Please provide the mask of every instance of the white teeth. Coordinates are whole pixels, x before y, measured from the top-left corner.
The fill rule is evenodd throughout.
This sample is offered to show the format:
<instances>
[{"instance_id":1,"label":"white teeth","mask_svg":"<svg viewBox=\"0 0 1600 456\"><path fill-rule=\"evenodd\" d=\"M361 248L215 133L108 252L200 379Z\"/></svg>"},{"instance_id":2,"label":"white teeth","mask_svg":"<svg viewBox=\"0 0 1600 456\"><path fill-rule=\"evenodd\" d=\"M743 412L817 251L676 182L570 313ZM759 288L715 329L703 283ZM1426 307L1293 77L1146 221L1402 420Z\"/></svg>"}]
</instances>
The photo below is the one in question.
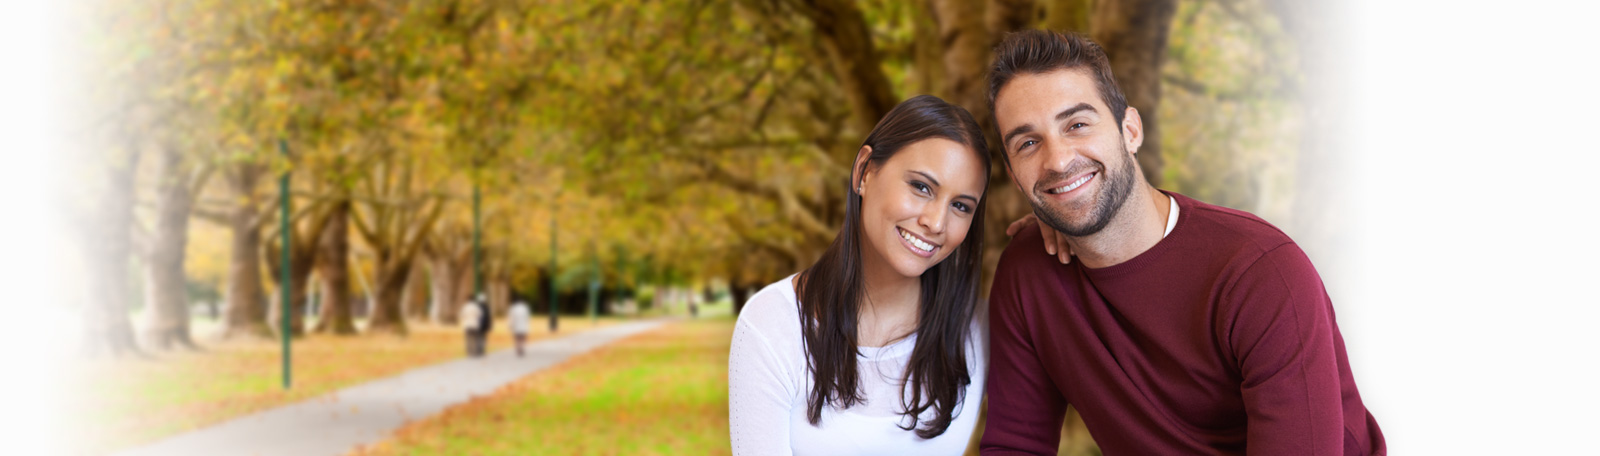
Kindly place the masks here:
<instances>
[{"instance_id":1,"label":"white teeth","mask_svg":"<svg viewBox=\"0 0 1600 456\"><path fill-rule=\"evenodd\" d=\"M1068 185L1050 190L1049 193L1058 194L1068 192L1074 190L1088 181L1094 175L1092 174L1085 176L1074 182Z\"/></svg>"},{"instance_id":2,"label":"white teeth","mask_svg":"<svg viewBox=\"0 0 1600 456\"><path fill-rule=\"evenodd\" d=\"M902 229L900 231L903 238L909 241L916 247L924 251L932 251L933 247L931 244L924 242Z\"/></svg>"}]
</instances>

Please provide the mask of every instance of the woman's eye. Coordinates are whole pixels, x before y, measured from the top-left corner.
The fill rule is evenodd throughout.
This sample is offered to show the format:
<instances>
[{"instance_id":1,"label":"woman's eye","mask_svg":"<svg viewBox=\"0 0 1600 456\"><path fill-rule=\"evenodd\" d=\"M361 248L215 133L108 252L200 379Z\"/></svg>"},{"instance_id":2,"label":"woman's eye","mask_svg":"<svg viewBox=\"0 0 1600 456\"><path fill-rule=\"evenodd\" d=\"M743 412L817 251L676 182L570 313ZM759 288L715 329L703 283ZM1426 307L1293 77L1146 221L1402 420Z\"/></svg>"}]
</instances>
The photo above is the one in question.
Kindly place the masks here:
<instances>
[{"instance_id":1,"label":"woman's eye","mask_svg":"<svg viewBox=\"0 0 1600 456\"><path fill-rule=\"evenodd\" d=\"M970 213L972 208L965 203L957 202L952 205L959 211L965 213Z\"/></svg>"},{"instance_id":2,"label":"woman's eye","mask_svg":"<svg viewBox=\"0 0 1600 456\"><path fill-rule=\"evenodd\" d=\"M922 193L929 193L931 189L925 184L918 182L913 181L911 184L913 188Z\"/></svg>"}]
</instances>

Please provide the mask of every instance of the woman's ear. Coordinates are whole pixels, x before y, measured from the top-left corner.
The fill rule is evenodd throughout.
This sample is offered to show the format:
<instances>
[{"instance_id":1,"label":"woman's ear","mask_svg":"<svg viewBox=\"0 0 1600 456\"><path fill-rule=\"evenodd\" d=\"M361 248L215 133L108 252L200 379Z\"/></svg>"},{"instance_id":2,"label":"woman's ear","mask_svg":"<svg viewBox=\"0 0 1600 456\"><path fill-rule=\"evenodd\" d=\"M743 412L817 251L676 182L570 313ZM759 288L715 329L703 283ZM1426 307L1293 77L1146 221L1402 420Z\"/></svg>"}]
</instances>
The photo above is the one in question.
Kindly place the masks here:
<instances>
[{"instance_id":1,"label":"woman's ear","mask_svg":"<svg viewBox=\"0 0 1600 456\"><path fill-rule=\"evenodd\" d=\"M852 167L852 171L851 182L855 191L859 194L864 193L864 189L871 173L867 170L868 160L872 152L871 146L867 145L863 145L859 151Z\"/></svg>"}]
</instances>

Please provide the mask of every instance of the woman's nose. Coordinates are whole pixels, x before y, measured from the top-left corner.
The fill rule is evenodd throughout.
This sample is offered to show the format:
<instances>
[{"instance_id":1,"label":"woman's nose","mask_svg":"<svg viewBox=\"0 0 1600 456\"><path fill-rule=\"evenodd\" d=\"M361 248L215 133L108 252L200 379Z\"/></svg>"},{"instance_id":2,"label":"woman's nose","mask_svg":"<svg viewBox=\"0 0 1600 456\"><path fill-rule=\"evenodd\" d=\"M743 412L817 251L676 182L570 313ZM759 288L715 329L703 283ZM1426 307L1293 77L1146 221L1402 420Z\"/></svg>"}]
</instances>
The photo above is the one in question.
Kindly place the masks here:
<instances>
[{"instance_id":1,"label":"woman's nose","mask_svg":"<svg viewBox=\"0 0 1600 456\"><path fill-rule=\"evenodd\" d=\"M928 229L930 234L938 234L943 232L944 228L946 211L942 210L943 205L938 203L931 203L924 206L921 216L919 218L919 224Z\"/></svg>"}]
</instances>

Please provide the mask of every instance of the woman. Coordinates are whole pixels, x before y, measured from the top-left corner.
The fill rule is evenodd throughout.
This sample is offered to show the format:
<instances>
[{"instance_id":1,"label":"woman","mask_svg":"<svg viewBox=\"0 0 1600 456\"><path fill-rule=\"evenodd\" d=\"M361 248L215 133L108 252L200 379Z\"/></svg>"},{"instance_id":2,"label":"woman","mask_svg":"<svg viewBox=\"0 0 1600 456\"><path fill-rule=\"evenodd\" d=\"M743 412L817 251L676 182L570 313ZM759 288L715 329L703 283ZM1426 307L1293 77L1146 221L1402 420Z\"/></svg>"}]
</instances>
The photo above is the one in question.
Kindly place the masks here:
<instances>
[{"instance_id":1,"label":"woman","mask_svg":"<svg viewBox=\"0 0 1600 456\"><path fill-rule=\"evenodd\" d=\"M753 295L738 318L729 360L730 427L734 454L960 454L965 448L976 424L986 365L981 325L973 320L981 262L983 203L990 163L981 129L966 110L932 96L918 96L896 106L876 126L860 148L852 170L845 220L838 236L814 265Z\"/></svg>"}]
</instances>

